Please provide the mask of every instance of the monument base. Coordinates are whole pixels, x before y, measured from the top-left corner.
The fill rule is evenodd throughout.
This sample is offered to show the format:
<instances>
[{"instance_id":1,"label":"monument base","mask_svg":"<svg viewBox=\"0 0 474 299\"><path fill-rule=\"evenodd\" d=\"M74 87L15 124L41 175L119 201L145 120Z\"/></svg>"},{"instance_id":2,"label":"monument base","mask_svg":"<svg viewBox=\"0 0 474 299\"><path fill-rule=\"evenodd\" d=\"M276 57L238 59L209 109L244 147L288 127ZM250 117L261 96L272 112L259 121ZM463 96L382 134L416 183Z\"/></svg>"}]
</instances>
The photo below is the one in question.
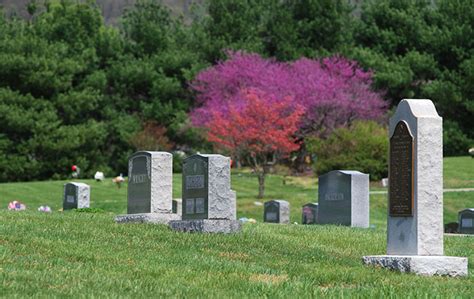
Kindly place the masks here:
<instances>
[{"instance_id":1,"label":"monument base","mask_svg":"<svg viewBox=\"0 0 474 299\"><path fill-rule=\"evenodd\" d=\"M137 214L131 214L119 215L115 217L115 222L120 223L142 223L163 224L167 224L173 220L180 220L181 217L179 215L171 213L141 213Z\"/></svg>"},{"instance_id":2,"label":"monument base","mask_svg":"<svg viewBox=\"0 0 474 299\"><path fill-rule=\"evenodd\" d=\"M235 220L227 220L203 219L198 220L186 220L170 221L169 226L172 230L176 231L185 232L191 232L214 233L235 233L241 231L241 225L239 221Z\"/></svg>"},{"instance_id":3,"label":"monument base","mask_svg":"<svg viewBox=\"0 0 474 299\"><path fill-rule=\"evenodd\" d=\"M364 264L376 266L402 272L410 272L415 274L428 276L439 275L445 275L454 277L459 276L468 276L468 259L464 257L440 256L415 256L393 255L380 255L378 256L364 256L363 259Z\"/></svg>"}]
</instances>

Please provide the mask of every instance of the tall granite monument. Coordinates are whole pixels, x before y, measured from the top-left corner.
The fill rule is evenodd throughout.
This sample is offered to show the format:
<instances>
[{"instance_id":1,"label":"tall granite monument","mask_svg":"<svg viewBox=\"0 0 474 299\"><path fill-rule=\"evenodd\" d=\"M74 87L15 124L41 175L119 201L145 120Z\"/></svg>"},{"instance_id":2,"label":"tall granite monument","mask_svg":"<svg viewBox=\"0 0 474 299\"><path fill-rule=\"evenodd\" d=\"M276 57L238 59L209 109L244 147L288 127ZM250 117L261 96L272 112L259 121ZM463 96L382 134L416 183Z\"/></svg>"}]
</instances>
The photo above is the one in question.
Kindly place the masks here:
<instances>
[{"instance_id":1,"label":"tall granite monument","mask_svg":"<svg viewBox=\"0 0 474 299\"><path fill-rule=\"evenodd\" d=\"M128 184L128 193L127 214L117 216L115 221L120 223L127 222L142 222L166 224L171 220L175 220L180 219L179 215L172 213L172 154L165 152L141 151L133 154L129 159Z\"/></svg>"},{"instance_id":2,"label":"tall granite monument","mask_svg":"<svg viewBox=\"0 0 474 299\"><path fill-rule=\"evenodd\" d=\"M240 231L241 227L240 222L236 220L236 193L230 187L231 180L230 173L230 158L219 155L204 155L198 154L186 158L183 162L182 185L182 220L178 221L171 221L169 225L171 229L178 231L220 233L230 233Z\"/></svg>"},{"instance_id":3,"label":"tall granite monument","mask_svg":"<svg viewBox=\"0 0 474 299\"><path fill-rule=\"evenodd\" d=\"M363 263L380 266L403 272L411 272L423 275L438 275L461 276L467 275L467 258L444 256L443 237L443 192L442 119L438 114L433 103L429 100L402 100L398 106L395 114L390 120L389 181L387 235L387 255L363 257Z\"/></svg>"}]
</instances>

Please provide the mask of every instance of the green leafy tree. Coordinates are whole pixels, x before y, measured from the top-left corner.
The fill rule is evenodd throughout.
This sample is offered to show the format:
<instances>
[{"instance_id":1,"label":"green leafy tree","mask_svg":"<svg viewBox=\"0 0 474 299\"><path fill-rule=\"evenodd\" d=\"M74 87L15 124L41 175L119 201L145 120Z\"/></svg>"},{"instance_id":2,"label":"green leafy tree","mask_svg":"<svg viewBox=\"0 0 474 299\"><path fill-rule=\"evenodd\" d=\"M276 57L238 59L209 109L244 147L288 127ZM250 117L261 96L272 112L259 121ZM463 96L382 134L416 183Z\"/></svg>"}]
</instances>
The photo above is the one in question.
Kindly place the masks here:
<instances>
[{"instance_id":1,"label":"green leafy tree","mask_svg":"<svg viewBox=\"0 0 474 299\"><path fill-rule=\"evenodd\" d=\"M472 57L474 57L474 7L471 0L457 1L442 0L434 2L430 1L398 1L378 0L366 2L362 9L360 20L356 24L354 33L356 48L347 52L364 66L375 70L374 83L378 89L385 90L389 100L395 106L402 98L429 98L433 100L438 111L445 120L444 154L449 155L466 154L467 149L474 144L474 100L472 92Z\"/></svg>"}]
</instances>

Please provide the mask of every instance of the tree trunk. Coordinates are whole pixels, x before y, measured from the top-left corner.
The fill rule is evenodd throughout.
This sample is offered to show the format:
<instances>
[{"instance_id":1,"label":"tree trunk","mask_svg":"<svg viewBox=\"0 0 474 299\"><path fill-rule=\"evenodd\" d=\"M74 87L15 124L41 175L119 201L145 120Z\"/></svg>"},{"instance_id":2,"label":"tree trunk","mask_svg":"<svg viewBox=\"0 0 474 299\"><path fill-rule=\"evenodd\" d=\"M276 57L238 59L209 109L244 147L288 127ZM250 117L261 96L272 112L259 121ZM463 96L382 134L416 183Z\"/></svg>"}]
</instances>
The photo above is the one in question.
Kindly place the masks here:
<instances>
[{"instance_id":1,"label":"tree trunk","mask_svg":"<svg viewBox=\"0 0 474 299\"><path fill-rule=\"evenodd\" d=\"M264 197L265 181L265 173L263 172L258 174L259 190L258 198L260 199Z\"/></svg>"}]
</instances>

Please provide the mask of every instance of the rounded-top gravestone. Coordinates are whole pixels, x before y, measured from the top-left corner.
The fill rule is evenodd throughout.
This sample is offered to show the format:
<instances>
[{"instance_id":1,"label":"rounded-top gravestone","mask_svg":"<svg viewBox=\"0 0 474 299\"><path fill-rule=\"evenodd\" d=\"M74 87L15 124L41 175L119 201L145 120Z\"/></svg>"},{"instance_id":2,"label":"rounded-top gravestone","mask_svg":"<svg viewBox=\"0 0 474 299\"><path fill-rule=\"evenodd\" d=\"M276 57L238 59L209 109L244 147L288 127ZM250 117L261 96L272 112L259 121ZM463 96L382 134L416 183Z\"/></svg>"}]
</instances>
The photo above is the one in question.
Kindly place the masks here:
<instances>
[{"instance_id":1,"label":"rounded-top gravestone","mask_svg":"<svg viewBox=\"0 0 474 299\"><path fill-rule=\"evenodd\" d=\"M290 219L289 217L290 213L290 207L288 202L283 200L272 200L264 203L264 222L273 223L290 224Z\"/></svg>"},{"instance_id":2,"label":"rounded-top gravestone","mask_svg":"<svg viewBox=\"0 0 474 299\"><path fill-rule=\"evenodd\" d=\"M465 209L461 211L458 213L459 225L459 232L465 234L474 234L474 208L468 208L470 209Z\"/></svg>"}]
</instances>

